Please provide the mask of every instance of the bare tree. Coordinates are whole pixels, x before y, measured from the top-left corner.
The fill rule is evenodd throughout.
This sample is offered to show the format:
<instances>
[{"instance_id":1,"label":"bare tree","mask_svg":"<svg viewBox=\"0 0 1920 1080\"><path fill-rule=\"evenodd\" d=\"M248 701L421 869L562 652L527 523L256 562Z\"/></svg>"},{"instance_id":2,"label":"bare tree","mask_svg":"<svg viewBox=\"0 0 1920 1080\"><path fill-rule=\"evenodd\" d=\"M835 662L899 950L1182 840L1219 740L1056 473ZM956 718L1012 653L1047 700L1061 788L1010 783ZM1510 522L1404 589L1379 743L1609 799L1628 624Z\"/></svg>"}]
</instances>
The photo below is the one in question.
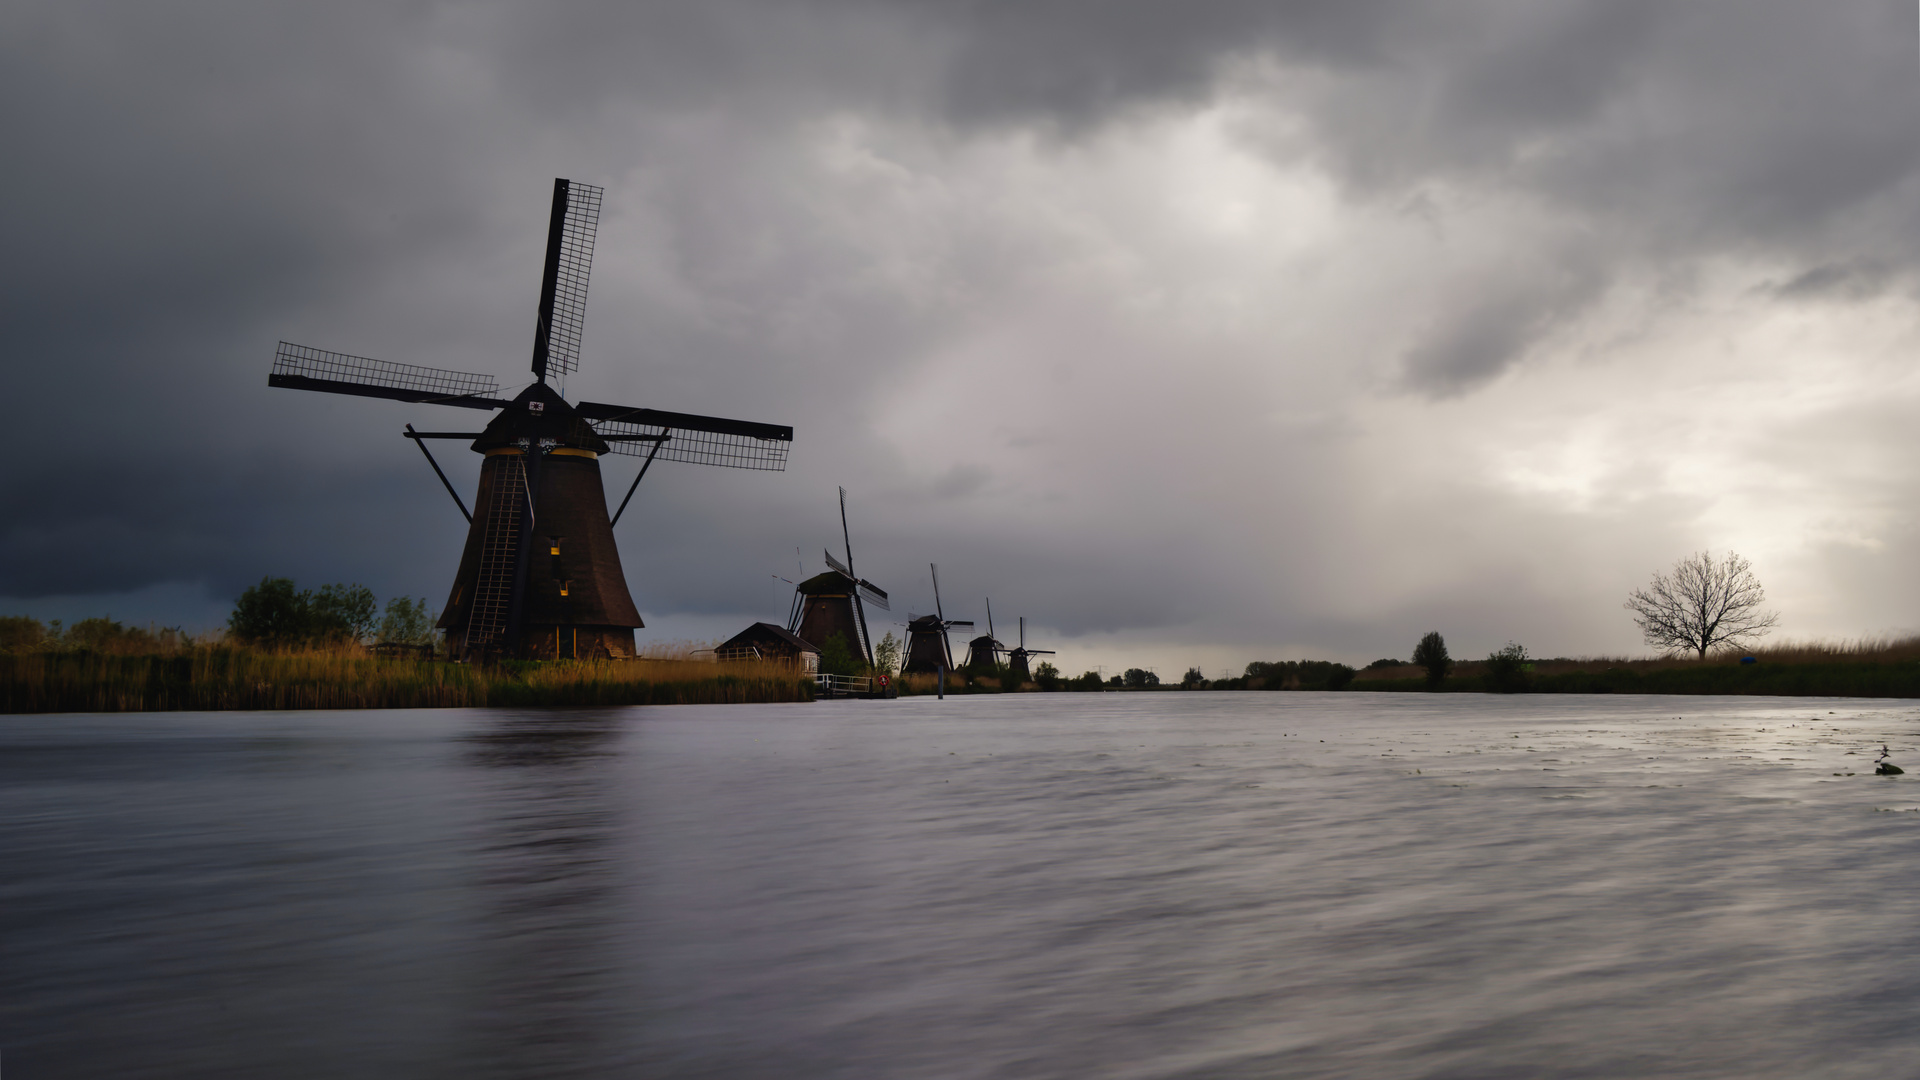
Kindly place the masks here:
<instances>
[{"instance_id":1,"label":"bare tree","mask_svg":"<svg viewBox=\"0 0 1920 1080\"><path fill-rule=\"evenodd\" d=\"M1656 574L1648 588L1635 590L1626 603L1649 646L1674 651L1694 651L1702 661L1713 649L1741 647L1750 639L1765 635L1778 621L1777 613L1760 610L1765 595L1747 560L1730 551L1717 563L1707 551L1681 559L1669 574Z\"/></svg>"}]
</instances>

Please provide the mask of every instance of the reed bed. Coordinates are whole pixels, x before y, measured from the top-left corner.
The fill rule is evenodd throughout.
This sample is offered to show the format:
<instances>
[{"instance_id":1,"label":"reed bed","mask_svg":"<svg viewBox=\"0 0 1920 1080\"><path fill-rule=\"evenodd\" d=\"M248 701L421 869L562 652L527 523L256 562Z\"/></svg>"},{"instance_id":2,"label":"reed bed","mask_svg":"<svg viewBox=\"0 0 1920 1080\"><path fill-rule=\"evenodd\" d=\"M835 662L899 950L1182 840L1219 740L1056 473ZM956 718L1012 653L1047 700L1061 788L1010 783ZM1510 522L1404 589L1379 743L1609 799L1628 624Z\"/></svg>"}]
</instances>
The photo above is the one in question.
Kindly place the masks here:
<instances>
[{"instance_id":1,"label":"reed bed","mask_svg":"<svg viewBox=\"0 0 1920 1080\"><path fill-rule=\"evenodd\" d=\"M812 680L791 667L767 662L705 662L679 657L617 661L515 662L486 667L429 660L367 656L356 648L268 653L218 646L144 656L78 652L0 654L0 713L481 707L486 706L599 706L806 701L813 698Z\"/></svg>"}]
</instances>

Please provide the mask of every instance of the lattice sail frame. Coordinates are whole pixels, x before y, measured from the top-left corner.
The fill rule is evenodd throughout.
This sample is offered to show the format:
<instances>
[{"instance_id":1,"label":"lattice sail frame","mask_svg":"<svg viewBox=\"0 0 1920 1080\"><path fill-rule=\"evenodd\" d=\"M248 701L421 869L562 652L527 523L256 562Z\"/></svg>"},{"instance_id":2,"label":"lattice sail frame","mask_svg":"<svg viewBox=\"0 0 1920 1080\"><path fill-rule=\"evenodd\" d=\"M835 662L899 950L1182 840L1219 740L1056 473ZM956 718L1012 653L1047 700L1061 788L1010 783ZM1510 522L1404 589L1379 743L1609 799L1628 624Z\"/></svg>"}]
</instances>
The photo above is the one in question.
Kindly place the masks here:
<instances>
[{"instance_id":1,"label":"lattice sail frame","mask_svg":"<svg viewBox=\"0 0 1920 1080\"><path fill-rule=\"evenodd\" d=\"M657 460L674 461L760 471L784 471L791 442L787 440L728 433L685 429L664 425L639 424L613 420L593 422L594 432L609 440L611 452L644 458L653 452L654 439L663 434L668 437L659 447ZM621 436L647 438L629 441Z\"/></svg>"},{"instance_id":2,"label":"lattice sail frame","mask_svg":"<svg viewBox=\"0 0 1920 1080\"><path fill-rule=\"evenodd\" d=\"M277 348L272 375L292 376L322 381L405 390L451 398L492 398L499 394L499 386L494 376L390 362L313 348L282 341Z\"/></svg>"},{"instance_id":3,"label":"lattice sail frame","mask_svg":"<svg viewBox=\"0 0 1920 1080\"><path fill-rule=\"evenodd\" d=\"M568 204L562 227L562 239L558 258L552 314L549 328L547 366L549 372L563 376L577 371L594 246L602 203L603 188L569 181Z\"/></svg>"}]
</instances>

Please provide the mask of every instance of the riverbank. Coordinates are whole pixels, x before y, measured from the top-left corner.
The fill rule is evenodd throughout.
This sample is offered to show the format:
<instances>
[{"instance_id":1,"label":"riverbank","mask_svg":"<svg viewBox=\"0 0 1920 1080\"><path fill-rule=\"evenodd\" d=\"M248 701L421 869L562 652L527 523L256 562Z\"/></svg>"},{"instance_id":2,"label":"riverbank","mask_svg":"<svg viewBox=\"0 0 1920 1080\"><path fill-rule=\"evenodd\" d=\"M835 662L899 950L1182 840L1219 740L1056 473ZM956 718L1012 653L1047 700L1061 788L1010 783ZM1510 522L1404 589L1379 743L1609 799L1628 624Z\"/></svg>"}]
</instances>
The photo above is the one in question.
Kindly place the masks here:
<instances>
[{"instance_id":1,"label":"riverbank","mask_svg":"<svg viewBox=\"0 0 1920 1080\"><path fill-rule=\"evenodd\" d=\"M1423 671L1411 664L1370 668L1357 673L1349 688L1355 691L1489 693L1913 697L1920 698L1920 638L1834 643L1788 643L1743 654L1722 654L1702 660L1671 657L1634 659L1624 658L1534 659L1504 673L1493 671L1486 661L1461 662L1438 687L1428 687Z\"/></svg>"},{"instance_id":2,"label":"riverbank","mask_svg":"<svg viewBox=\"0 0 1920 1080\"><path fill-rule=\"evenodd\" d=\"M180 650L171 655L108 655L84 651L0 656L0 713L113 712L139 711L588 706L791 702L813 700L812 678L787 666L760 662L705 662L679 659L608 661L514 662L485 667L428 660L349 655L328 651L262 653L226 647Z\"/></svg>"},{"instance_id":3,"label":"riverbank","mask_svg":"<svg viewBox=\"0 0 1920 1080\"><path fill-rule=\"evenodd\" d=\"M1501 686L1486 674L1461 674L1447 678L1437 687L1429 687L1424 678L1382 679L1356 679L1348 689L1359 692L1724 695L1880 697L1920 697L1920 664L1858 662L1813 664L1713 664L1640 670L1618 666L1593 671L1525 672L1513 682Z\"/></svg>"}]
</instances>

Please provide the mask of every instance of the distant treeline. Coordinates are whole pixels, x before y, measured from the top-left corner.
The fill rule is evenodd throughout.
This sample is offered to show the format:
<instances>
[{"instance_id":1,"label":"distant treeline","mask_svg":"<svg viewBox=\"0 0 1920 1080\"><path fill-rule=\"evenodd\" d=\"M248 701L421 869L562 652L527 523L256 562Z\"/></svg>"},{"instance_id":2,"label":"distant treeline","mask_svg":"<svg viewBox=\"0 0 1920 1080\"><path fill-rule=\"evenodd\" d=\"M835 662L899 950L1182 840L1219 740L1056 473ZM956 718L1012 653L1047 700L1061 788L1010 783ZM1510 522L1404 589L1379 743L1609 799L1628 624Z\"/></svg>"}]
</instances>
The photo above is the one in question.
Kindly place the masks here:
<instances>
[{"instance_id":1,"label":"distant treeline","mask_svg":"<svg viewBox=\"0 0 1920 1080\"><path fill-rule=\"evenodd\" d=\"M1530 663L1515 675L1486 670L1484 665L1468 664L1435 685L1422 676L1360 678L1349 688L1356 691L1474 693L1840 696L1867 697L1920 697L1920 660L1768 660L1759 658L1748 664L1735 657L1721 660L1691 661L1674 664L1639 661L1616 662L1563 660Z\"/></svg>"}]
</instances>

